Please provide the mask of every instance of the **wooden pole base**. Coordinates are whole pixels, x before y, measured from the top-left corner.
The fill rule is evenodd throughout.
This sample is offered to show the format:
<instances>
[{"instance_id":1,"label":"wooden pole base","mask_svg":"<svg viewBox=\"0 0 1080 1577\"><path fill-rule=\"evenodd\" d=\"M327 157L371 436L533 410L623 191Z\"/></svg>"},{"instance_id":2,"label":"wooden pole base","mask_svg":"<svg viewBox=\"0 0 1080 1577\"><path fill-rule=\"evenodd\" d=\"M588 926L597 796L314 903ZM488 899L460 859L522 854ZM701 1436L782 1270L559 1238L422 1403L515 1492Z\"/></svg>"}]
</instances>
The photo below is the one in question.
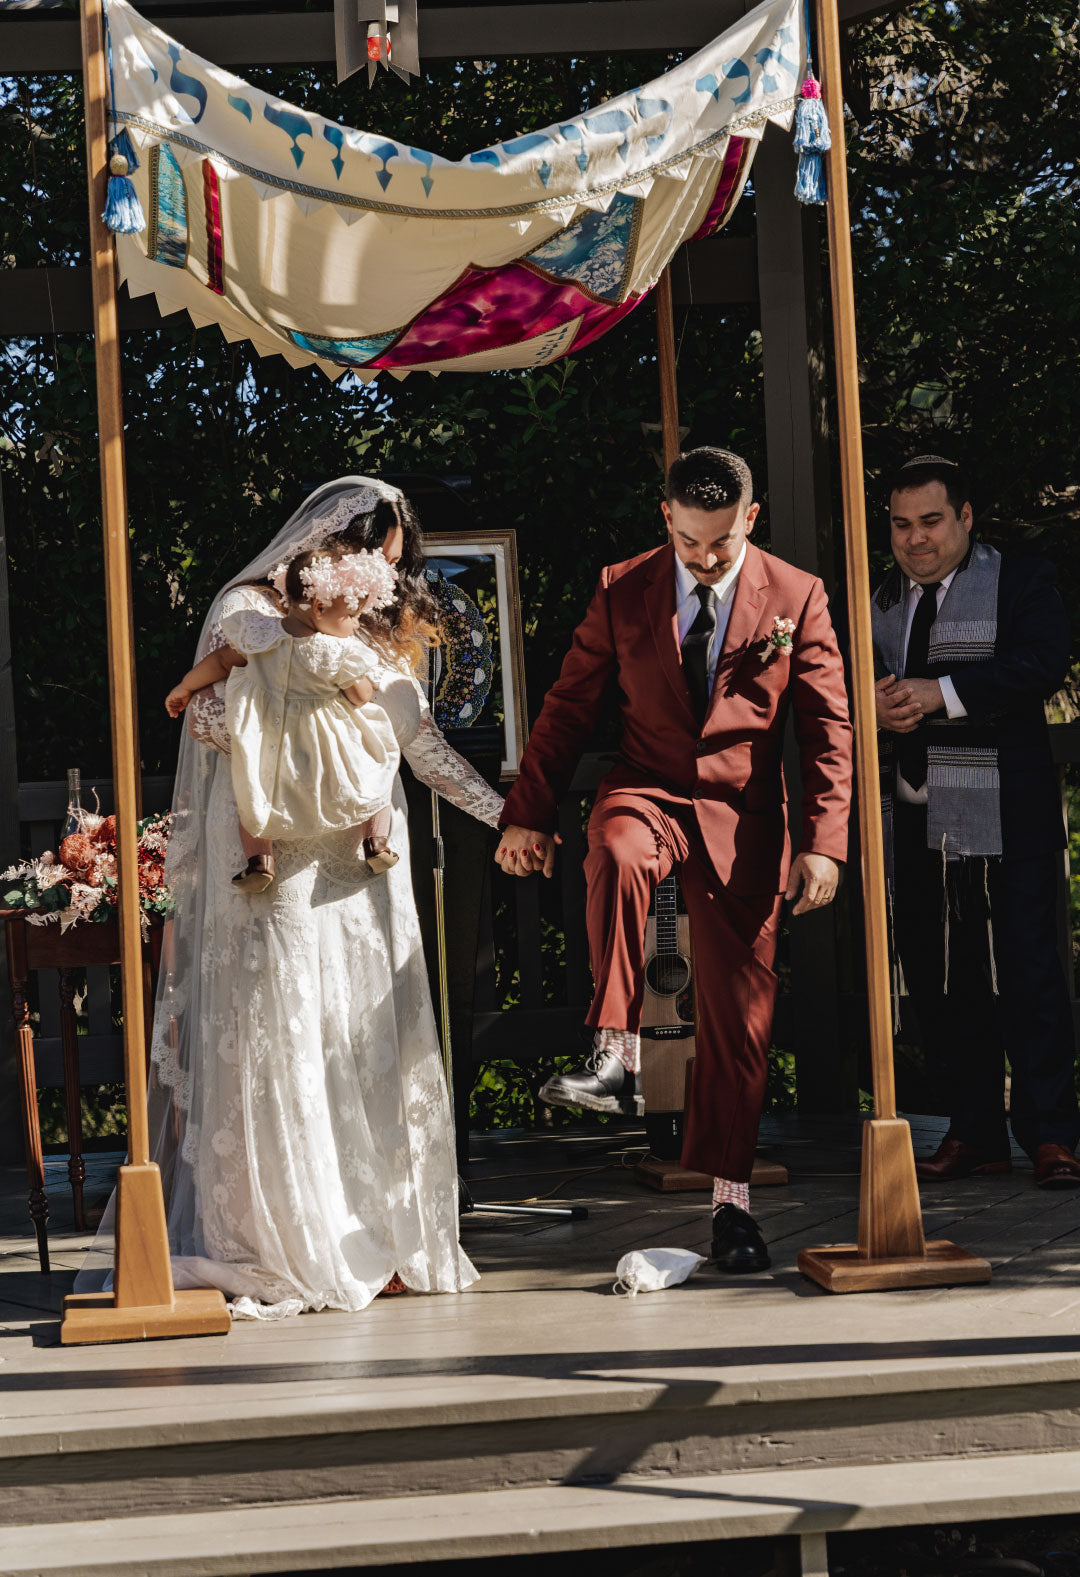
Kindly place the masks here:
<instances>
[{"instance_id":1,"label":"wooden pole base","mask_svg":"<svg viewBox=\"0 0 1080 1577\"><path fill-rule=\"evenodd\" d=\"M223 1295L215 1288L174 1292L172 1303L168 1305L122 1308L116 1306L113 1294L73 1294L65 1297L61 1336L61 1343L66 1345L228 1334L231 1320Z\"/></svg>"},{"instance_id":2,"label":"wooden pole base","mask_svg":"<svg viewBox=\"0 0 1080 1577\"><path fill-rule=\"evenodd\" d=\"M986 1282L992 1277L990 1263L947 1241L925 1242L910 1129L905 1119L867 1119L863 1131L858 1245L802 1250L798 1257L798 1270L831 1292L869 1291Z\"/></svg>"},{"instance_id":3,"label":"wooden pole base","mask_svg":"<svg viewBox=\"0 0 1080 1577\"><path fill-rule=\"evenodd\" d=\"M949 1242L943 1240L926 1242L923 1256L871 1260L863 1258L855 1245L801 1250L797 1261L800 1272L829 1291L839 1293L984 1283L991 1279L991 1263Z\"/></svg>"},{"instance_id":4,"label":"wooden pole base","mask_svg":"<svg viewBox=\"0 0 1080 1577\"><path fill-rule=\"evenodd\" d=\"M170 1254L160 1174L155 1163L122 1166L117 1175L115 1292L71 1295L65 1299L60 1342L72 1344L228 1333L231 1321L222 1293L215 1288L176 1292L173 1285Z\"/></svg>"}]
</instances>

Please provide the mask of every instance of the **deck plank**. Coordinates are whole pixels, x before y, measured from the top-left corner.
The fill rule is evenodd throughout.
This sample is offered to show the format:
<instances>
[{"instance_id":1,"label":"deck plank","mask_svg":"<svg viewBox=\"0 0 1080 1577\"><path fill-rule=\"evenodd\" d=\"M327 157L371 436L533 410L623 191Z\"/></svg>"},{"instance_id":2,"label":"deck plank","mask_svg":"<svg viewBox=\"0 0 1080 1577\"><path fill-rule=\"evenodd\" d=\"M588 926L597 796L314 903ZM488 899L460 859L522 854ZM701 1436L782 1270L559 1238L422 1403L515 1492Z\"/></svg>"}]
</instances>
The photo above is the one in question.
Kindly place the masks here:
<instances>
[{"instance_id":1,"label":"deck plank","mask_svg":"<svg viewBox=\"0 0 1080 1577\"><path fill-rule=\"evenodd\" d=\"M685 1478L663 1484L630 1476L607 1485L568 1485L480 1494L435 1495L384 1501L331 1500L312 1505L275 1506L68 1524L63 1542L49 1526L10 1527L5 1532L4 1556L6 1577L141 1577L151 1567L157 1577L204 1577L293 1570L324 1570L444 1559L485 1558L736 1538L793 1535L918 1524L943 1518L965 1521L1070 1513L1080 1510L1080 1452L1051 1455L1016 1455L988 1460L864 1467Z\"/></svg>"},{"instance_id":2,"label":"deck plank","mask_svg":"<svg viewBox=\"0 0 1080 1577\"><path fill-rule=\"evenodd\" d=\"M789 1186L758 1191L752 1203L773 1253L773 1270L762 1276L726 1278L709 1265L671 1293L621 1300L610 1295L618 1257L629 1248L668 1244L707 1251L709 1230L706 1194L661 1195L637 1183L623 1160L642 1149L635 1129L474 1137L470 1184L479 1200L522 1201L557 1190L557 1202L589 1205L586 1222L476 1216L463 1220L463 1242L483 1275L476 1290L460 1296L379 1300L363 1314L323 1313L273 1325L236 1324L228 1337L61 1350L55 1315L89 1241L66 1227L62 1159L51 1158L49 1188L54 1199L53 1276L39 1275L19 1173L0 1173L0 1458L170 1440L297 1435L371 1429L392 1420L401 1427L624 1412L673 1406L695 1386L717 1407L873 1394L1010 1388L1039 1380L1050 1387L1080 1382L1080 1197L1036 1191L1026 1161L1011 1176L974 1179L924 1195L927 1227L993 1259L996 1274L989 1286L833 1298L798 1275L795 1260L801 1247L854 1239L857 1223L859 1128L851 1119L771 1120L765 1140L792 1172ZM933 1149L943 1125L924 1119L913 1125L917 1150ZM94 1157L95 1183L107 1187L108 1163Z\"/></svg>"}]
</instances>

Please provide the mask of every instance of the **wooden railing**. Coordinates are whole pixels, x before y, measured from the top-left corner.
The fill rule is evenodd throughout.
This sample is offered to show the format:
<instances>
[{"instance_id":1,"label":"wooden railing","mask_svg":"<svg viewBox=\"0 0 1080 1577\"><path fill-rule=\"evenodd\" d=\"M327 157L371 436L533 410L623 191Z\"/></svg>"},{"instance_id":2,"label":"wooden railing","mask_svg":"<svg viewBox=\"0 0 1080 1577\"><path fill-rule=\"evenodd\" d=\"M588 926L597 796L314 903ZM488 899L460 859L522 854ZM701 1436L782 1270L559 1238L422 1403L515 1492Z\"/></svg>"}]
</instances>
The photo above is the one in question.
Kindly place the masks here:
<instances>
[{"instance_id":1,"label":"wooden railing","mask_svg":"<svg viewBox=\"0 0 1080 1577\"><path fill-rule=\"evenodd\" d=\"M559 827L563 839L553 880L512 881L499 875L490 858L495 835L450 808L443 813L453 1043L459 1124L464 1115L477 1065L499 1058L527 1063L559 1053L573 1055L583 1047L582 1026L591 991L585 916L585 822L594 790L610 764L610 756L585 756L560 808ZM118 1082L122 1075L119 1006L108 969L89 969L83 1010L86 1034L79 1039L84 1086ZM851 1106L857 1094L857 1061L865 1035L865 1000L858 987L858 958L838 973L850 983L840 987L832 1009L839 1029L833 1073L817 1068L814 1076L834 1091L837 1109ZM66 807L66 788L62 782L29 782L19 786L19 811L24 851L34 853L55 847ZM428 793L415 783L409 787L415 888L426 937L431 927L430 839L425 814ZM55 982L47 981L40 994L39 1080L43 1086L62 1085L62 1058ZM783 988L777 1007L775 1040L799 1057L804 1029L816 1009L801 997L809 987L803 971L798 1010ZM1067 861L1061 862L1060 940L1080 1029L1080 1004L1076 1003ZM1080 722L1051 726L1055 759L1061 765L1080 762ZM149 810L164 807L171 801L172 779L144 778L143 803ZM834 959L844 946L843 937L862 933L841 920L829 933ZM111 783L86 784L84 803L97 792L103 812L111 811ZM11 1069L8 1045L0 1046L0 1069Z\"/></svg>"}]
</instances>

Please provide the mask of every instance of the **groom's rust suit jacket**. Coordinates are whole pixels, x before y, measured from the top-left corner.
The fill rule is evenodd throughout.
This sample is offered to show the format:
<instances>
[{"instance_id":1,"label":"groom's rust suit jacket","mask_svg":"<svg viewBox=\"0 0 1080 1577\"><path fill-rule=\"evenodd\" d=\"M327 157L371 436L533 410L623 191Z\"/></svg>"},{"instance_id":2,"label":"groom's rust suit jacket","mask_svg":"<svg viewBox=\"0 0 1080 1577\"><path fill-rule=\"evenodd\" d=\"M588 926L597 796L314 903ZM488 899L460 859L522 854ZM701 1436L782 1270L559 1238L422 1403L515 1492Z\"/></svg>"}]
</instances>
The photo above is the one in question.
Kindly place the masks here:
<instances>
[{"instance_id":1,"label":"groom's rust suit jacket","mask_svg":"<svg viewBox=\"0 0 1080 1577\"><path fill-rule=\"evenodd\" d=\"M786 885L790 855L782 756L786 717L792 713L802 773L801 850L845 861L851 789L851 734L843 669L821 581L747 543L704 725L699 727L682 670L677 622L674 551L671 544L605 569L558 678L545 700L499 824L554 831L557 805L596 726L609 684L617 686L622 728L618 763L601 784L597 798L618 788L664 788L691 801L706 850L719 878L735 894L781 892ZM775 618L792 619L796 626L788 654L773 649L768 640Z\"/></svg>"}]
</instances>

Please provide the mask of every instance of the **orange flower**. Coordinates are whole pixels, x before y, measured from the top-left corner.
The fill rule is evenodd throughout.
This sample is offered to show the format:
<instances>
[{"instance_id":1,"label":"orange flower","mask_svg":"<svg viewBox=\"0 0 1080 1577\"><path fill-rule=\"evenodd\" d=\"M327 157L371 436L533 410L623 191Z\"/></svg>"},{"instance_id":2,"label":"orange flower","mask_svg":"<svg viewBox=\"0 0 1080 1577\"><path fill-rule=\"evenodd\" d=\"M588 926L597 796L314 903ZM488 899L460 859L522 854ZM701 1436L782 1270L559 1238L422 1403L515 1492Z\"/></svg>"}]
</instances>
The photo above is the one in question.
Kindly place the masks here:
<instances>
[{"instance_id":1,"label":"orange flower","mask_svg":"<svg viewBox=\"0 0 1080 1577\"><path fill-rule=\"evenodd\" d=\"M67 836L60 845L59 854L60 859L67 868L81 875L88 873L99 851L93 839L84 833L74 833Z\"/></svg>"}]
</instances>

